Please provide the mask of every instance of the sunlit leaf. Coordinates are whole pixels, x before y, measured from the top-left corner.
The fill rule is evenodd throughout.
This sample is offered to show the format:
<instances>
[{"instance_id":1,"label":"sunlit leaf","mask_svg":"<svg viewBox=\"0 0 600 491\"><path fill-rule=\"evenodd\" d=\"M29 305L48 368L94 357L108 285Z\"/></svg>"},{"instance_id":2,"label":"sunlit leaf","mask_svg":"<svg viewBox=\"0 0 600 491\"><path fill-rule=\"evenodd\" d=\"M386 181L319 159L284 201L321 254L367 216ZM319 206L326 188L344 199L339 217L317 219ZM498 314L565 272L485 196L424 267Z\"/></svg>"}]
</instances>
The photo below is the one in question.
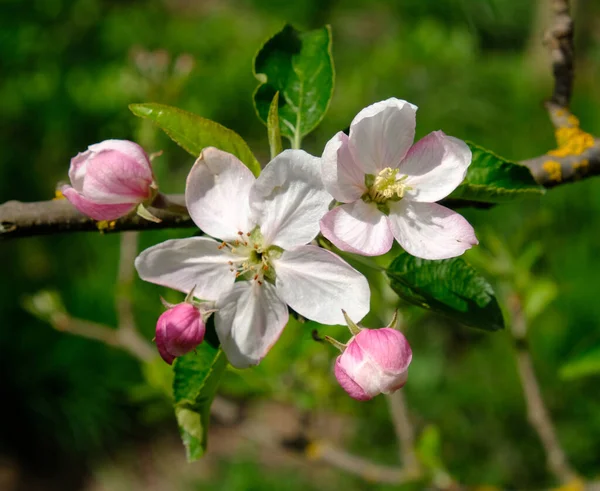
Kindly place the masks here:
<instances>
[{"instance_id":1,"label":"sunlit leaf","mask_svg":"<svg viewBox=\"0 0 600 491\"><path fill-rule=\"evenodd\" d=\"M447 198L451 200L456 200L486 203L501 203L543 194L545 190L537 184L528 168L522 165L506 160L491 152L469 142L468 144L472 152L472 162L468 169L466 177L462 184Z\"/></svg>"},{"instance_id":2,"label":"sunlit leaf","mask_svg":"<svg viewBox=\"0 0 600 491\"><path fill-rule=\"evenodd\" d=\"M283 29L266 42L258 52L254 61L254 74L261 84L257 88L254 95L255 108L260 119L267 125L270 106L275 94L279 91L279 118L281 134L289 139L294 147L299 147L302 137L312 131L324 117L332 97L334 82L334 71L331 50L331 31L329 26L306 32L298 31L287 24Z\"/></svg>"},{"instance_id":3,"label":"sunlit leaf","mask_svg":"<svg viewBox=\"0 0 600 491\"><path fill-rule=\"evenodd\" d=\"M142 104L132 104L128 107L137 116L150 120L163 130L167 135L194 157L198 157L205 147L213 146L236 156L257 176L260 172L260 165L245 141L235 132L215 122L175 107L156 103L146 103Z\"/></svg>"},{"instance_id":4,"label":"sunlit leaf","mask_svg":"<svg viewBox=\"0 0 600 491\"><path fill-rule=\"evenodd\" d=\"M279 92L276 92L271 103L269 110L267 121L268 137L270 149L271 160L280 153L282 152L282 145L278 111L279 101Z\"/></svg>"}]
</instances>

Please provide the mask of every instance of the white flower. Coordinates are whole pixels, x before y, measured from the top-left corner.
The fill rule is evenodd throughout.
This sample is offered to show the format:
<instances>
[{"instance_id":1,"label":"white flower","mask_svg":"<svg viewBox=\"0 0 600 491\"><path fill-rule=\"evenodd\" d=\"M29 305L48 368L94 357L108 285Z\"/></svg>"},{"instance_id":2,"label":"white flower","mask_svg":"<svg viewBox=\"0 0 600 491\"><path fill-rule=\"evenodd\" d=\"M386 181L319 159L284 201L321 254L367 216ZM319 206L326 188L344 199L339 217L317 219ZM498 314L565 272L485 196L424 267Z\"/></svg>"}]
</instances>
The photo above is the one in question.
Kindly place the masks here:
<instances>
[{"instance_id":1,"label":"white flower","mask_svg":"<svg viewBox=\"0 0 600 491\"><path fill-rule=\"evenodd\" d=\"M319 233L319 220L327 210L332 198L324 189L320 176L320 160L300 150L286 150L267 165L257 179L235 156L214 148L206 148L189 173L186 188L186 202L191 218L204 232L222 241L201 237L166 241L142 252L135 263L141 279L188 293L194 288L197 297L216 301L215 324L218 336L231 364L240 368L259 363L280 335L288 320L288 305L304 317L326 324L340 324L344 322L342 309L354 318L361 319L368 312L370 292L367 281L362 275L333 253L313 245L306 245Z\"/></svg>"},{"instance_id":2,"label":"white flower","mask_svg":"<svg viewBox=\"0 0 600 491\"><path fill-rule=\"evenodd\" d=\"M341 250L369 256L381 255L389 251L395 238L406 251L415 256L427 259L443 259L458 256L478 242L471 226L462 216L447 208L435 203L450 194L463 180L471 160L471 151L464 142L438 131L429 134L414 144L416 106L401 100L393 98L373 104L360 111L351 124L349 136L340 131L327 144L322 157L322 176L326 188L341 205L328 212L321 221L321 233Z\"/></svg>"}]
</instances>

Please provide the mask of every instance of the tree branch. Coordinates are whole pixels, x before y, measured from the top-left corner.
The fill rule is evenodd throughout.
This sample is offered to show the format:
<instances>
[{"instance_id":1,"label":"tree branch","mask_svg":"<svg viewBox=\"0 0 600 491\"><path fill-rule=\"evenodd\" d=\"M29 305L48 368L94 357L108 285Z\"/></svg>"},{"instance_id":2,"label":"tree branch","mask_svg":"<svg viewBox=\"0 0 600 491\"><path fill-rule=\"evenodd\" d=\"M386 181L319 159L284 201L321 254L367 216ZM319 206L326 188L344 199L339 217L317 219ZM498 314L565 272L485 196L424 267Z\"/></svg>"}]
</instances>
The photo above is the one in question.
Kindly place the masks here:
<instances>
[{"instance_id":1,"label":"tree branch","mask_svg":"<svg viewBox=\"0 0 600 491\"><path fill-rule=\"evenodd\" d=\"M536 432L545 452L549 471L554 475L557 480L563 484L574 482L578 477L569 463L565 453L560 444L554 426L542 397L538 381L536 377L526 337L527 331L527 321L522 311L520 299L515 292L508 300L512 321L511 332L515 341L518 371L526 402L527 408L528 421Z\"/></svg>"},{"instance_id":2,"label":"tree branch","mask_svg":"<svg viewBox=\"0 0 600 491\"><path fill-rule=\"evenodd\" d=\"M196 227L189 215L153 207L149 207L150 212L163 221L159 223L150 222L134 214L109 222L98 222L80 213L65 199L56 200L27 203L16 201L10 201L0 205L0 240L4 239L67 232L90 231L100 231L104 233L121 232L131 230L149 230L169 228ZM179 206L181 210L185 210L185 201L183 195L168 195L168 200Z\"/></svg>"},{"instance_id":3,"label":"tree branch","mask_svg":"<svg viewBox=\"0 0 600 491\"><path fill-rule=\"evenodd\" d=\"M551 102L565 109L569 107L573 87L574 71L574 38L573 21L570 15L570 4L569 0L553 0L552 7L554 15L554 23L546 33L544 41L549 47L552 60L552 66L555 83Z\"/></svg>"}]
</instances>

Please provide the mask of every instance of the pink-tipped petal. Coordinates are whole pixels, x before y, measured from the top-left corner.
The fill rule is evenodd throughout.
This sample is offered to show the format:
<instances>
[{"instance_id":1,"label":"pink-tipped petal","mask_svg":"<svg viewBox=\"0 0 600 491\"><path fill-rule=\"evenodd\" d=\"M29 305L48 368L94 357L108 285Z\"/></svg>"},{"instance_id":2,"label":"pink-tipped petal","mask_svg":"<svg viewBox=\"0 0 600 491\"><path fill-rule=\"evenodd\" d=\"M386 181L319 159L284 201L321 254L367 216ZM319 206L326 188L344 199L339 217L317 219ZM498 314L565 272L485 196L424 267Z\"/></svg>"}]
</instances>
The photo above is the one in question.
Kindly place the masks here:
<instances>
[{"instance_id":1,"label":"pink-tipped petal","mask_svg":"<svg viewBox=\"0 0 600 491\"><path fill-rule=\"evenodd\" d=\"M473 228L461 215L447 208L435 203L422 203L404 200L390 204L389 222L392 232L399 243L408 253L420 258L434 260L445 259L459 256L474 245L478 244Z\"/></svg>"},{"instance_id":2,"label":"pink-tipped petal","mask_svg":"<svg viewBox=\"0 0 600 491\"><path fill-rule=\"evenodd\" d=\"M235 274L230 271L229 261L240 260L226 248L219 248L219 243L207 237L190 237L192 238L168 240L145 250L135 259L135 266L141 279L187 293L194 289L195 296L207 300L215 300L223 293L228 292L235 280Z\"/></svg>"},{"instance_id":3,"label":"pink-tipped petal","mask_svg":"<svg viewBox=\"0 0 600 491\"><path fill-rule=\"evenodd\" d=\"M258 364L278 339L287 323L289 315L287 307L278 296L273 285L267 282L260 284L255 281L242 281L235 284L229 291L219 298L217 305L218 310L215 315L215 326L218 337L230 363L237 368L245 368Z\"/></svg>"},{"instance_id":4,"label":"pink-tipped petal","mask_svg":"<svg viewBox=\"0 0 600 491\"><path fill-rule=\"evenodd\" d=\"M376 362L382 370L390 372L402 372L408 369L412 359L412 351L408 342L403 334L399 331L392 328L382 328L378 329L365 329L354 337L354 341L368 357L372 354L376 354Z\"/></svg>"},{"instance_id":5,"label":"pink-tipped petal","mask_svg":"<svg viewBox=\"0 0 600 491\"><path fill-rule=\"evenodd\" d=\"M160 355L163 360L171 366L176 357L167 351L167 327L166 323L157 323L157 326L155 334L155 342Z\"/></svg>"},{"instance_id":6,"label":"pink-tipped petal","mask_svg":"<svg viewBox=\"0 0 600 491\"><path fill-rule=\"evenodd\" d=\"M301 150L285 150L268 164L257 179L250 192L250 204L254 221L260 225L265 245L276 245L285 249L308 243L319 233L319 221L326 212L333 197L325 190L321 179L320 160Z\"/></svg>"},{"instance_id":7,"label":"pink-tipped petal","mask_svg":"<svg viewBox=\"0 0 600 491\"><path fill-rule=\"evenodd\" d=\"M364 173L375 175L385 168L397 168L413 143L416 123L416 113L417 107L405 101L393 98L378 102L367 107L360 111L351 123L349 140L351 152L356 163L360 166Z\"/></svg>"},{"instance_id":8,"label":"pink-tipped petal","mask_svg":"<svg viewBox=\"0 0 600 491\"><path fill-rule=\"evenodd\" d=\"M372 397L367 394L346 372L340 365L340 361L341 355L336 360L334 370L336 378L341 387L347 392L349 396L356 400L361 401L366 401L371 399Z\"/></svg>"},{"instance_id":9,"label":"pink-tipped petal","mask_svg":"<svg viewBox=\"0 0 600 491\"><path fill-rule=\"evenodd\" d=\"M231 241L237 238L240 231L244 233L250 232L253 227L250 217L249 198L250 190L255 179L251 171L235 156L215 148L210 147L204 149L188 175L185 194L186 204L191 217L201 230L214 237L227 241Z\"/></svg>"},{"instance_id":10,"label":"pink-tipped petal","mask_svg":"<svg viewBox=\"0 0 600 491\"><path fill-rule=\"evenodd\" d=\"M384 254L390 250L393 243L393 236L388 224L388 218L372 203L367 203L359 200L355 202L339 206L330 211L321 219L320 226L322 234L341 250L367 256L376 256Z\"/></svg>"},{"instance_id":11,"label":"pink-tipped petal","mask_svg":"<svg viewBox=\"0 0 600 491\"><path fill-rule=\"evenodd\" d=\"M107 220L115 220L130 213L137 205L137 203L107 204L99 204L86 198L79 193L72 187L65 185L59 189L65 197L78 211L91 218L98 221Z\"/></svg>"},{"instance_id":12,"label":"pink-tipped petal","mask_svg":"<svg viewBox=\"0 0 600 491\"><path fill-rule=\"evenodd\" d=\"M334 253L312 245L306 245L284 251L280 258L273 261L276 273L276 285L278 296L297 312L307 318L325 324L344 324L343 309L354 319L360 320L369 312L370 290L365 277Z\"/></svg>"},{"instance_id":13,"label":"pink-tipped petal","mask_svg":"<svg viewBox=\"0 0 600 491\"><path fill-rule=\"evenodd\" d=\"M181 303L174 306L162 314L157 321L156 334L156 344L160 355L168 364L172 364L173 358L184 355L197 347L203 341L206 328L200 310L195 306L189 303Z\"/></svg>"},{"instance_id":14,"label":"pink-tipped petal","mask_svg":"<svg viewBox=\"0 0 600 491\"><path fill-rule=\"evenodd\" d=\"M89 160L84 180L82 193L89 199L101 204L117 204L127 202L140 202L150 197L153 178L147 167L143 167L135 160L117 150L107 150L92 154Z\"/></svg>"},{"instance_id":15,"label":"pink-tipped petal","mask_svg":"<svg viewBox=\"0 0 600 491\"><path fill-rule=\"evenodd\" d=\"M321 173L323 182L328 192L338 201L345 203L349 203L359 199L367 190L365 183L365 174L362 170L355 162L350 151L348 140L348 136L343 132L339 132L326 144L321 161Z\"/></svg>"},{"instance_id":16,"label":"pink-tipped petal","mask_svg":"<svg viewBox=\"0 0 600 491\"><path fill-rule=\"evenodd\" d=\"M426 136L413 145L399 168L399 174L409 176L404 183L410 188L405 191L405 199L423 202L435 202L449 195L464 179L472 157L471 151L465 142L456 138L446 135L441 131L435 131Z\"/></svg>"},{"instance_id":17,"label":"pink-tipped petal","mask_svg":"<svg viewBox=\"0 0 600 491\"><path fill-rule=\"evenodd\" d=\"M148 156L141 146L131 141L112 139L88 146L88 150L94 153L98 153L106 151L117 151L127 158L136 162L140 168L138 172L147 180L153 181L153 174L151 164Z\"/></svg>"}]
</instances>

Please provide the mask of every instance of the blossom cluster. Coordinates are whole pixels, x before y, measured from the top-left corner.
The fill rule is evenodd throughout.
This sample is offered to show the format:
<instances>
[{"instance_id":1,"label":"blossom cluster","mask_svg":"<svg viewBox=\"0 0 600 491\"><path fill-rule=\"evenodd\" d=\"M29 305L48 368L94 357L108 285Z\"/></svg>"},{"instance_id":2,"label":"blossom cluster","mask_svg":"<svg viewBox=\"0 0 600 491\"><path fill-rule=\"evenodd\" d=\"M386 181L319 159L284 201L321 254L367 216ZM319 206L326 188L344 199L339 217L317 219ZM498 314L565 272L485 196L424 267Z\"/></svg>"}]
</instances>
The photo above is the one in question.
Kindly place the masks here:
<instances>
[{"instance_id":1,"label":"blossom cluster","mask_svg":"<svg viewBox=\"0 0 600 491\"><path fill-rule=\"evenodd\" d=\"M206 318L214 312L215 330L231 365L242 368L258 364L281 334L288 321L289 308L305 318L324 324L348 323L354 337L346 345L336 342L343 351L335 363L335 374L342 387L355 399L366 400L381 392L391 392L404 385L412 354L406 338L392 327L370 330L355 325L369 312L370 291L367 279L337 254L316 244L319 233L342 252L374 257L389 252L395 240L411 255L427 259L443 259L458 256L477 242L472 226L460 215L436 202L450 194L464 179L472 155L466 143L436 130L414 144L416 107L409 102L391 98L362 109L351 123L349 134L337 133L327 144L320 159L300 150L285 150L266 165L257 179L236 156L212 147L205 148L188 174L184 196L189 215L205 235L163 242L143 251L134 262L141 279L188 294L187 302L171 307L157 322L156 342L161 355L168 363L196 347L204 338ZM145 208L157 195L157 188L148 156L133 142L110 140L90 147L71 161L70 177L72 186L63 186L62 192L80 211L98 220L111 220L136 210L143 216L150 214Z\"/></svg>"}]
</instances>

